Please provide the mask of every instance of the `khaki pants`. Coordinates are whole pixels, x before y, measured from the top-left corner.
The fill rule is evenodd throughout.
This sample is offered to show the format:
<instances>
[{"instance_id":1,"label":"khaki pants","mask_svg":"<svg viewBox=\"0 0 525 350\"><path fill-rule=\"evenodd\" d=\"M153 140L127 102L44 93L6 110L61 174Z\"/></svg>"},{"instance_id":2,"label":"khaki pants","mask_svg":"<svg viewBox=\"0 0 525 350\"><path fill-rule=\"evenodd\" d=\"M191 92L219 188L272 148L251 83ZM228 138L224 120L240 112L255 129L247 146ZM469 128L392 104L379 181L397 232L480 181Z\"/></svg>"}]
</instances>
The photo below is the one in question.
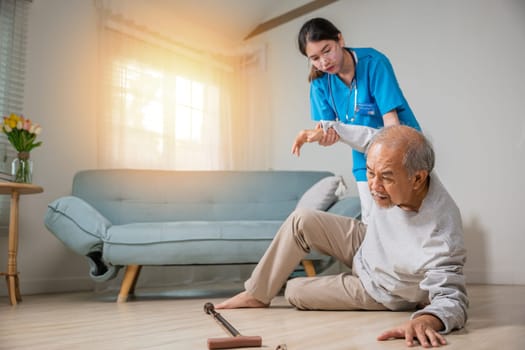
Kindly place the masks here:
<instances>
[{"instance_id":1,"label":"khaki pants","mask_svg":"<svg viewBox=\"0 0 525 350\"><path fill-rule=\"evenodd\" d=\"M260 301L269 304L287 280L289 276L311 249L332 256L351 268L353 258L359 247L366 233L366 225L352 218L330 214L325 212L306 209L296 209L286 220L280 228L270 246L254 270L251 276L245 283L246 291ZM387 310L384 306L376 302L364 289L357 276L348 272L333 276L327 276L296 278L288 281L285 293L285 297L291 304L300 309L331 310Z\"/></svg>"}]
</instances>

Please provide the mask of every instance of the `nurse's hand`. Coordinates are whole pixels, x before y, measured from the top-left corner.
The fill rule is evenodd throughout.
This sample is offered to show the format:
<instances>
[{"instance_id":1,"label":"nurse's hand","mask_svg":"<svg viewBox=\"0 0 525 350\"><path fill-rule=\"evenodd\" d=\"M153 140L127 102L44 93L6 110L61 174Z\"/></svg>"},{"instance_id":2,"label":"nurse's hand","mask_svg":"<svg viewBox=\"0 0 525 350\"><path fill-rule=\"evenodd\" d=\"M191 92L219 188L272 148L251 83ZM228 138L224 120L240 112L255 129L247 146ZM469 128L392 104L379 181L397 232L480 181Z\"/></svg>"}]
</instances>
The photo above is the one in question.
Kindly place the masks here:
<instances>
[{"instance_id":1,"label":"nurse's hand","mask_svg":"<svg viewBox=\"0 0 525 350\"><path fill-rule=\"evenodd\" d=\"M308 142L314 142L318 141L322 139L324 135L323 129L315 128L317 129L304 130L300 131L296 138L292 147L292 154L295 154L296 156L300 156L300 149L304 144Z\"/></svg>"},{"instance_id":2,"label":"nurse's hand","mask_svg":"<svg viewBox=\"0 0 525 350\"><path fill-rule=\"evenodd\" d=\"M330 146L334 144L339 141L339 136L335 131L333 128L329 128L326 133L324 133L323 137L319 140L319 144L323 146ZM319 123L316 125L316 129L322 129L322 125L323 124Z\"/></svg>"},{"instance_id":3,"label":"nurse's hand","mask_svg":"<svg viewBox=\"0 0 525 350\"><path fill-rule=\"evenodd\" d=\"M424 348L435 347L439 347L447 344L446 339L437 331L443 329L444 326L439 318L429 314L424 314L413 319L407 322L402 326L388 330L381 334L377 339L380 340L387 340L393 338L404 338L407 346L410 347L416 345L415 338Z\"/></svg>"}]
</instances>

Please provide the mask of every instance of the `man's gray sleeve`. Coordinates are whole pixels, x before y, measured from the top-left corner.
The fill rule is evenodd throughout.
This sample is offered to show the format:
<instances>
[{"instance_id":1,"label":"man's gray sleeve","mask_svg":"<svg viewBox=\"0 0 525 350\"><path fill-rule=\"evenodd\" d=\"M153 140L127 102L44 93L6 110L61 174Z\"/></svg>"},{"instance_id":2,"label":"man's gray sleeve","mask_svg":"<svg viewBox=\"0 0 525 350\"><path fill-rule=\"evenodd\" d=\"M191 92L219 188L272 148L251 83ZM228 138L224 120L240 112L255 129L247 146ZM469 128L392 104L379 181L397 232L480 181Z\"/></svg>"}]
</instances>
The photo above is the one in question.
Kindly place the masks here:
<instances>
[{"instance_id":1,"label":"man's gray sleeve","mask_svg":"<svg viewBox=\"0 0 525 350\"><path fill-rule=\"evenodd\" d=\"M468 297L467 296L465 278L462 271L465 259L465 254L462 249L451 256L438 258L435 267L429 270L426 274L425 278L421 281L420 286L423 290L427 290L429 293L430 304L423 309L412 314L412 319L423 314L431 314L439 318L443 323L445 328L440 332L444 334L448 333L455 329L459 329L463 327L467 320Z\"/></svg>"},{"instance_id":2,"label":"man's gray sleeve","mask_svg":"<svg viewBox=\"0 0 525 350\"><path fill-rule=\"evenodd\" d=\"M322 127L325 133L329 128L333 128L340 137L341 141L349 145L354 149L360 152L365 152L373 137L378 131L378 129L373 128L365 126L344 124L340 122L334 121L321 121Z\"/></svg>"}]
</instances>

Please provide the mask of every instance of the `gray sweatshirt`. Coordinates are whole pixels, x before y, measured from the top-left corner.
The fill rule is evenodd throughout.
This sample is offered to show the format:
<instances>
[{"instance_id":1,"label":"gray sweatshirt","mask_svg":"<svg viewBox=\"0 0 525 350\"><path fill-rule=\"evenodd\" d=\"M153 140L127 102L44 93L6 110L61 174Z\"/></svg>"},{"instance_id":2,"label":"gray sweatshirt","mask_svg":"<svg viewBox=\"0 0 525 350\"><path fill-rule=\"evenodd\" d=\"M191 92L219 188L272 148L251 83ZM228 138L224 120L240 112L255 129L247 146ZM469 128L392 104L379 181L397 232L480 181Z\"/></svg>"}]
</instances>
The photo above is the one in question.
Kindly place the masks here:
<instances>
[{"instance_id":1,"label":"gray sweatshirt","mask_svg":"<svg viewBox=\"0 0 525 350\"><path fill-rule=\"evenodd\" d=\"M432 314L439 318L445 326L444 333L463 327L467 319L468 300L463 272L466 256L463 239L462 223L459 209L434 172L430 176L429 190L418 212L407 211L398 207L382 208L373 203L365 238L353 261L355 270L368 293L376 300L392 310L406 310L415 308L419 304L429 304L412 314L412 318L421 314ZM333 127L343 142L363 152L377 130L373 128L343 124L336 122L323 122L323 128Z\"/></svg>"}]
</instances>

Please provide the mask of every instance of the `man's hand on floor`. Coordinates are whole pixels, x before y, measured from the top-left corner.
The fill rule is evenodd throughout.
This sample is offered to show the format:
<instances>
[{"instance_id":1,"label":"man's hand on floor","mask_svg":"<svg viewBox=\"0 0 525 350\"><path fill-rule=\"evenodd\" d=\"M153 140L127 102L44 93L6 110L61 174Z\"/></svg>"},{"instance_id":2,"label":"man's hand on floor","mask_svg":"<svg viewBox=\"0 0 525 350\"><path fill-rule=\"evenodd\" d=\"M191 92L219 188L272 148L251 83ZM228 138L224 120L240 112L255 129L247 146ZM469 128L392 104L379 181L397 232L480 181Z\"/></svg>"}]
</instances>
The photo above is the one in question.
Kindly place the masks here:
<instances>
[{"instance_id":1,"label":"man's hand on floor","mask_svg":"<svg viewBox=\"0 0 525 350\"><path fill-rule=\"evenodd\" d=\"M443 328L442 322L435 316L429 314L425 314L410 320L401 326L386 331L380 335L377 339L381 341L388 340L394 338L405 338L407 346L410 347L416 345L415 339L425 348L442 346L447 344L445 339L438 331Z\"/></svg>"}]
</instances>

